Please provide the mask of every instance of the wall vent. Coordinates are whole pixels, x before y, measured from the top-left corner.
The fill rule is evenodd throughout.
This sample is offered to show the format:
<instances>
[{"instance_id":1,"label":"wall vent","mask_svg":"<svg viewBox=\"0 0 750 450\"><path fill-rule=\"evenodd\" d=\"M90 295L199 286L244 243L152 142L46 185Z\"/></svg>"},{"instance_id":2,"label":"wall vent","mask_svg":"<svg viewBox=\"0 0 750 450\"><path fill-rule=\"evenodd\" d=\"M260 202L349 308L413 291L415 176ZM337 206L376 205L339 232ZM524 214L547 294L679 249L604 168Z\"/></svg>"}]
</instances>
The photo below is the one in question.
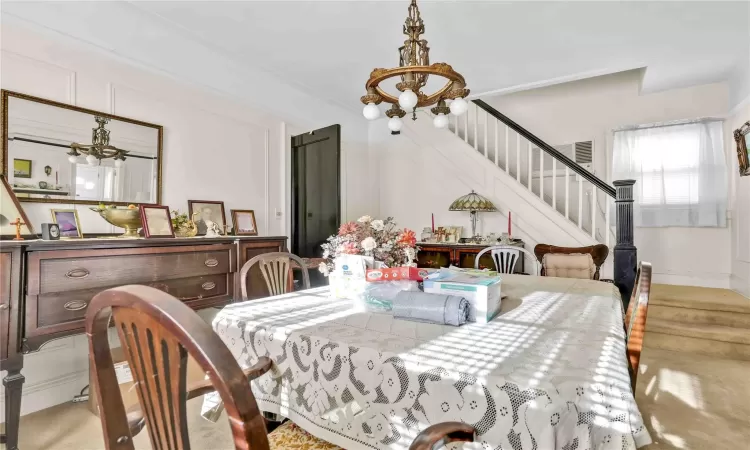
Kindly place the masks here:
<instances>
[{"instance_id":1,"label":"wall vent","mask_svg":"<svg viewBox=\"0 0 750 450\"><path fill-rule=\"evenodd\" d=\"M575 162L582 165L585 164L592 164L592 153L593 141L584 141L582 142L577 142L574 144L575 152Z\"/></svg>"},{"instance_id":2,"label":"wall vent","mask_svg":"<svg viewBox=\"0 0 750 450\"><path fill-rule=\"evenodd\" d=\"M591 165L593 162L593 140L588 140L567 144L557 145L553 145L554 148L564 154L569 158L574 160L578 164L591 171ZM539 156L540 150L537 146L532 148L532 166L534 171L538 172L539 168ZM544 170L552 170L552 157L546 154L544 156ZM564 169L564 165L559 162L556 166L558 170Z\"/></svg>"}]
</instances>

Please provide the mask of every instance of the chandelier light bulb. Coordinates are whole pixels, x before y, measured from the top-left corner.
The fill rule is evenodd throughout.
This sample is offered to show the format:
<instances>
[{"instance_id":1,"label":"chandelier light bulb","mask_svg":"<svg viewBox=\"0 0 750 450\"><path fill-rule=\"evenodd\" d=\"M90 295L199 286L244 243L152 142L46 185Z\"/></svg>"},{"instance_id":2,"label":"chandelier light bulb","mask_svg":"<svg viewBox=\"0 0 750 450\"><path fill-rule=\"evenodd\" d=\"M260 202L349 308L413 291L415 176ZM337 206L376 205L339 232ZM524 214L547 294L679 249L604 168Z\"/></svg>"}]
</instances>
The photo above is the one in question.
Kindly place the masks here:
<instances>
[{"instance_id":1,"label":"chandelier light bulb","mask_svg":"<svg viewBox=\"0 0 750 450\"><path fill-rule=\"evenodd\" d=\"M115 160L114 163L115 167L119 168L123 166L124 161L120 160Z\"/></svg>"},{"instance_id":2,"label":"chandelier light bulb","mask_svg":"<svg viewBox=\"0 0 750 450\"><path fill-rule=\"evenodd\" d=\"M78 160L77 156L73 155L69 155L68 157L68 161L73 164L74 164L78 162Z\"/></svg>"},{"instance_id":3,"label":"chandelier light bulb","mask_svg":"<svg viewBox=\"0 0 750 450\"><path fill-rule=\"evenodd\" d=\"M418 98L416 94L412 91L408 89L404 91L399 95L399 104L401 108L407 111L412 110L416 106L418 102Z\"/></svg>"},{"instance_id":4,"label":"chandelier light bulb","mask_svg":"<svg viewBox=\"0 0 750 450\"><path fill-rule=\"evenodd\" d=\"M468 109L468 102L464 99L459 97L453 100L449 105L451 113L454 115L459 116L465 113Z\"/></svg>"},{"instance_id":5,"label":"chandelier light bulb","mask_svg":"<svg viewBox=\"0 0 750 450\"><path fill-rule=\"evenodd\" d=\"M388 127L391 131L395 132L399 132L402 128L403 124L403 121L398 117L392 117L388 122Z\"/></svg>"},{"instance_id":6,"label":"chandelier light bulb","mask_svg":"<svg viewBox=\"0 0 750 450\"><path fill-rule=\"evenodd\" d=\"M91 155L87 155L86 158L87 163L92 166L96 165L97 159L95 156Z\"/></svg>"},{"instance_id":7,"label":"chandelier light bulb","mask_svg":"<svg viewBox=\"0 0 750 450\"><path fill-rule=\"evenodd\" d=\"M440 129L445 128L447 127L449 123L449 119L448 118L445 114L441 113L437 115L436 115L433 120L433 124L436 128Z\"/></svg>"},{"instance_id":8,"label":"chandelier light bulb","mask_svg":"<svg viewBox=\"0 0 750 450\"><path fill-rule=\"evenodd\" d=\"M371 120L377 119L380 115L380 110L376 104L371 102L365 106L363 110L363 114L366 119Z\"/></svg>"}]
</instances>

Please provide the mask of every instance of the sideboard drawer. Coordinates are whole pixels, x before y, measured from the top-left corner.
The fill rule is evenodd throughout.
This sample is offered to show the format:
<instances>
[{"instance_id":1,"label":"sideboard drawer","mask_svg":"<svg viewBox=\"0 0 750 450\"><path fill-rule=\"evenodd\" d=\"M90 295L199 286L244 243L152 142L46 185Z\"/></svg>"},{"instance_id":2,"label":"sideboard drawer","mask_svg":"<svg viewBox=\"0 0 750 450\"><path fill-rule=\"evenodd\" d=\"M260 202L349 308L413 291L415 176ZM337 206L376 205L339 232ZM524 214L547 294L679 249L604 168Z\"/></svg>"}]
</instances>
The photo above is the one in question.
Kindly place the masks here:
<instances>
[{"instance_id":1,"label":"sideboard drawer","mask_svg":"<svg viewBox=\"0 0 750 450\"><path fill-rule=\"evenodd\" d=\"M228 274L235 270L235 247L230 244L215 245L134 249L53 251L49 252L32 252L29 257L29 272L28 295L39 295L92 289L131 284L147 284L152 282L208 275Z\"/></svg>"},{"instance_id":2,"label":"sideboard drawer","mask_svg":"<svg viewBox=\"0 0 750 450\"><path fill-rule=\"evenodd\" d=\"M84 290L49 293L36 296L29 296L28 300L36 306L36 319L30 323L26 335L30 337L56 332L84 328L84 318L89 304L95 295L104 289L98 288ZM231 289L233 281L233 274L226 274L209 275L159 281L148 283L137 283L150 286L169 293L196 309L212 305L231 298Z\"/></svg>"}]
</instances>

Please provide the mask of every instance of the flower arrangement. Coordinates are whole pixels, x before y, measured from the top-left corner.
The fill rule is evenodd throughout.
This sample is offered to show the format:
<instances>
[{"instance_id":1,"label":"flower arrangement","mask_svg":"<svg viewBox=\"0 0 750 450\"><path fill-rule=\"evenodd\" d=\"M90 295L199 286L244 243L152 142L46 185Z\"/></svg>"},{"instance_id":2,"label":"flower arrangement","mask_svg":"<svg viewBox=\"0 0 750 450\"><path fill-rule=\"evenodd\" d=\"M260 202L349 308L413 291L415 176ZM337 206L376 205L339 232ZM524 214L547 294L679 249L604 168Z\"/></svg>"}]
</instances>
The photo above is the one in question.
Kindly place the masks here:
<instances>
[{"instance_id":1,"label":"flower arrangement","mask_svg":"<svg viewBox=\"0 0 750 450\"><path fill-rule=\"evenodd\" d=\"M367 215L360 217L357 221L347 222L341 225L337 235L330 236L322 246L323 250L323 257L328 261L320 263L319 269L326 277L334 267L335 258L344 254L371 256L377 261L381 261L389 267L394 267L402 265L412 265L418 250L416 246L416 235L414 231L407 229L399 229L391 216L383 220L375 219Z\"/></svg>"}]
</instances>

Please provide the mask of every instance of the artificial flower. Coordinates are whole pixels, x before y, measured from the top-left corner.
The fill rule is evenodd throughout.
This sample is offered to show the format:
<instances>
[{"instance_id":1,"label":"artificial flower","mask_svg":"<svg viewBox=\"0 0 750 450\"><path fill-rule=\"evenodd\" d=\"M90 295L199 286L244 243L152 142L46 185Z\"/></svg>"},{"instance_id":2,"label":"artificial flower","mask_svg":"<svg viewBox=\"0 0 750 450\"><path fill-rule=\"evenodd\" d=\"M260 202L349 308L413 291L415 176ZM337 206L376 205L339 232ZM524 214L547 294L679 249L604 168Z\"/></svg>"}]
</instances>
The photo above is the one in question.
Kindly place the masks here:
<instances>
[{"instance_id":1,"label":"artificial flower","mask_svg":"<svg viewBox=\"0 0 750 450\"><path fill-rule=\"evenodd\" d=\"M365 215L356 220L360 223L367 223L372 221L373 220L371 216L367 215Z\"/></svg>"},{"instance_id":2,"label":"artificial flower","mask_svg":"<svg viewBox=\"0 0 750 450\"><path fill-rule=\"evenodd\" d=\"M318 267L318 269L324 276L328 276L329 274L329 268L326 262L321 262Z\"/></svg>"},{"instance_id":3,"label":"artificial flower","mask_svg":"<svg viewBox=\"0 0 750 450\"><path fill-rule=\"evenodd\" d=\"M341 236L349 235L350 234L354 234L357 230L357 224L354 222L346 222L341 225L339 229L338 235Z\"/></svg>"},{"instance_id":4,"label":"artificial flower","mask_svg":"<svg viewBox=\"0 0 750 450\"><path fill-rule=\"evenodd\" d=\"M355 254L355 255L360 253L358 248L357 243L351 242L344 242L337 248L337 252L343 254Z\"/></svg>"},{"instance_id":5,"label":"artificial flower","mask_svg":"<svg viewBox=\"0 0 750 450\"><path fill-rule=\"evenodd\" d=\"M381 231L383 230L385 226L383 220L372 220L370 224L372 228L376 231Z\"/></svg>"},{"instance_id":6,"label":"artificial flower","mask_svg":"<svg viewBox=\"0 0 750 450\"><path fill-rule=\"evenodd\" d=\"M398 238L397 243L402 247L414 247L416 244L416 235L414 231L405 228L401 233Z\"/></svg>"},{"instance_id":7,"label":"artificial flower","mask_svg":"<svg viewBox=\"0 0 750 450\"><path fill-rule=\"evenodd\" d=\"M366 237L361 243L362 248L366 251L369 252L373 250L378 247L376 240L372 237Z\"/></svg>"}]
</instances>

